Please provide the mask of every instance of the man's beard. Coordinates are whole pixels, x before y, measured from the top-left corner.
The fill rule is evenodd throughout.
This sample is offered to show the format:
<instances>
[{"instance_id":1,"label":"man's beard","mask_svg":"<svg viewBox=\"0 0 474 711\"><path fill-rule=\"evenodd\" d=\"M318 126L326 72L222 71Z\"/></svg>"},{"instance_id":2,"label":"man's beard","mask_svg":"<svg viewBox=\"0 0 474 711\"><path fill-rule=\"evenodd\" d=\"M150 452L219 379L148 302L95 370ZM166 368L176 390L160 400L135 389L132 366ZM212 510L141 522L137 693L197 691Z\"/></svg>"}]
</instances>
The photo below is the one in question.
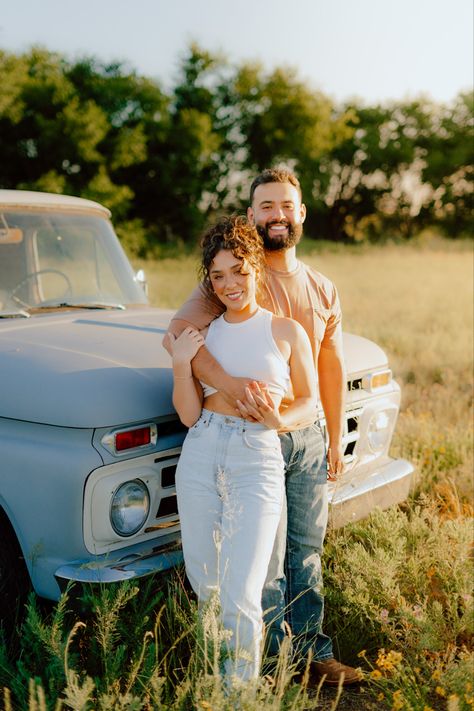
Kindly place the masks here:
<instances>
[{"instance_id":1,"label":"man's beard","mask_svg":"<svg viewBox=\"0 0 474 711\"><path fill-rule=\"evenodd\" d=\"M291 223L284 221L273 221L275 222L270 222L265 225L256 225L257 231L263 240L264 248L268 251L274 251L285 250L297 245L301 238L303 229L302 224L291 225ZM287 228L287 233L280 236L270 236L269 232L269 228L277 224L284 224Z\"/></svg>"}]
</instances>

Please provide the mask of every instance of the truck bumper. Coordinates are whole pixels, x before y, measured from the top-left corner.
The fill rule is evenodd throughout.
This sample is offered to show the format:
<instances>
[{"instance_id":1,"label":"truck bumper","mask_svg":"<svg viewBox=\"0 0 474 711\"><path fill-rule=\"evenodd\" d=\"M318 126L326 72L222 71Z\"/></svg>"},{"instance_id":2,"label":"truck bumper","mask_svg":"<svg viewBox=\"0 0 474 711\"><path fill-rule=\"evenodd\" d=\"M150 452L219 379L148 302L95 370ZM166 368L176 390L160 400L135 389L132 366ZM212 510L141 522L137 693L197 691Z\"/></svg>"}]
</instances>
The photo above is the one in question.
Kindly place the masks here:
<instances>
[{"instance_id":1,"label":"truck bumper","mask_svg":"<svg viewBox=\"0 0 474 711\"><path fill-rule=\"evenodd\" d=\"M369 515L375 507L385 509L402 501L407 498L412 480L414 469L411 463L403 459L392 459L374 468L372 472L346 482L343 479L339 482L330 485L329 496L329 505L330 527L338 528L348 523L359 520Z\"/></svg>"},{"instance_id":2,"label":"truck bumper","mask_svg":"<svg viewBox=\"0 0 474 711\"><path fill-rule=\"evenodd\" d=\"M149 540L145 547L136 545L107 555L100 555L91 560L70 562L59 567L55 573L55 577L62 591L69 582L100 584L114 583L138 578L170 569L182 562L183 558L179 537L174 534L172 536L160 538L159 546L155 540L152 547Z\"/></svg>"}]
</instances>

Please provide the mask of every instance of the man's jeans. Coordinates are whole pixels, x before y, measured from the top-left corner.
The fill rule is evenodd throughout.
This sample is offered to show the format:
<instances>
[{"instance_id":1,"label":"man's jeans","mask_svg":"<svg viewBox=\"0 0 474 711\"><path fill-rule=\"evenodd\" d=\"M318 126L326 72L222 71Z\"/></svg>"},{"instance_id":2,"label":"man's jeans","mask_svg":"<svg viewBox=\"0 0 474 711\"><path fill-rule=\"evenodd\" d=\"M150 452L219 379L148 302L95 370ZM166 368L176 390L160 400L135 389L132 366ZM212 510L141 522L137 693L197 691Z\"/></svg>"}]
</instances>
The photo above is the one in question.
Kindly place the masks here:
<instances>
[{"instance_id":1,"label":"man's jeans","mask_svg":"<svg viewBox=\"0 0 474 711\"><path fill-rule=\"evenodd\" d=\"M314 660L323 660L333 657L332 640L322 632L324 601L322 590L321 556L328 518L327 474L325 445L319 423L310 427L280 435L282 451L285 462L287 511L283 511L263 593L262 603L267 627L267 644L269 654L277 654L284 635L284 620L289 626L293 636L293 649L299 655L306 655L311 648Z\"/></svg>"},{"instance_id":2,"label":"man's jeans","mask_svg":"<svg viewBox=\"0 0 474 711\"><path fill-rule=\"evenodd\" d=\"M282 510L284 497L284 464L278 434L259 423L250 423L243 419L203 410L200 418L187 434L177 468L176 485L181 526L183 550L187 575L202 605L217 593L220 602L223 628L232 632L228 645L229 655L224 666L227 678L236 675L245 681L259 674L263 626L261 601L263 588Z\"/></svg>"}]
</instances>

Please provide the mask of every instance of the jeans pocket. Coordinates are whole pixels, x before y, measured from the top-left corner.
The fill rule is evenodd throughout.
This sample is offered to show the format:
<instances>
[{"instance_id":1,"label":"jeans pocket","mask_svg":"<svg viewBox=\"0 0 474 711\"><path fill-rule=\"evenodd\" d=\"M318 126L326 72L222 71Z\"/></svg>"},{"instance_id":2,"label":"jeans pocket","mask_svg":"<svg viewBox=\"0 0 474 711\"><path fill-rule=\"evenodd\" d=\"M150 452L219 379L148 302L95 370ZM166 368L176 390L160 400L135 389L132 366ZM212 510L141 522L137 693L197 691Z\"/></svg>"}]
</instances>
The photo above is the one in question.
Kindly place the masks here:
<instances>
[{"instance_id":1,"label":"jeans pocket","mask_svg":"<svg viewBox=\"0 0 474 711\"><path fill-rule=\"evenodd\" d=\"M187 439L191 439L199 436L205 427L208 422L201 416L194 425L189 428L186 437Z\"/></svg>"},{"instance_id":2,"label":"jeans pocket","mask_svg":"<svg viewBox=\"0 0 474 711\"><path fill-rule=\"evenodd\" d=\"M252 450L273 452L277 452L281 453L281 448L278 436L275 430L262 430L254 431L246 429L242 434L242 438L245 446Z\"/></svg>"}]
</instances>

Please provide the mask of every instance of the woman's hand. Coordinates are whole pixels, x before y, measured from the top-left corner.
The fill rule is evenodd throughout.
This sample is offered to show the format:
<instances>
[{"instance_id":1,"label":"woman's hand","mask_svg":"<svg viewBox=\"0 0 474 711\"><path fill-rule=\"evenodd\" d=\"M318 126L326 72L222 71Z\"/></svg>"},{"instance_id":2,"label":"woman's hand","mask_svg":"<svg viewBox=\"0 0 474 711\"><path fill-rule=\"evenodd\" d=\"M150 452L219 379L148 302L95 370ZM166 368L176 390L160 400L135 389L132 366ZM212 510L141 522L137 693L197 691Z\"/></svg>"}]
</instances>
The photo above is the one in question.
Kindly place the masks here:
<instances>
[{"instance_id":1,"label":"woman's hand","mask_svg":"<svg viewBox=\"0 0 474 711\"><path fill-rule=\"evenodd\" d=\"M266 387L265 384L253 381L250 386L245 387L245 402L237 400L238 412L241 416L247 419L260 422L270 429L280 430L282 424L278 409L276 408Z\"/></svg>"},{"instance_id":2,"label":"woman's hand","mask_svg":"<svg viewBox=\"0 0 474 711\"><path fill-rule=\"evenodd\" d=\"M173 360L173 364L189 364L204 343L204 338L200 332L191 327L187 327L177 338L171 333L169 333L169 344L170 350Z\"/></svg>"}]
</instances>

